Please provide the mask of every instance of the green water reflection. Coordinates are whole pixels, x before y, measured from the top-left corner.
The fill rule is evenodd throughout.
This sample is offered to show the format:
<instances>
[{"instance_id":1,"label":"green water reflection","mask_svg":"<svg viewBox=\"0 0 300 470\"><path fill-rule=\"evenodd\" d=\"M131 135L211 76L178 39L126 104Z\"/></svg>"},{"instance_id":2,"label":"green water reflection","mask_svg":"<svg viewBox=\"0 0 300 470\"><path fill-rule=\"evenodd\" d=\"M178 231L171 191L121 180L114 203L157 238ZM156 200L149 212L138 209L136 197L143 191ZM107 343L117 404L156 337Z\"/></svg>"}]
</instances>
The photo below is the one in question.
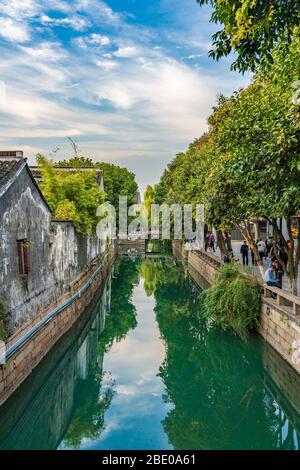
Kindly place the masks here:
<instances>
[{"instance_id":1,"label":"green water reflection","mask_svg":"<svg viewBox=\"0 0 300 470\"><path fill-rule=\"evenodd\" d=\"M253 337L246 344L230 334L221 331L208 322L201 321L201 308L199 291L185 270L170 259L151 259L119 260L98 301L90 309L77 326L62 339L20 389L0 410L0 447L8 449L186 449L298 449L300 422L297 406L298 390L294 390L294 396L280 384L276 384L267 370L273 365L284 374L293 374L290 368L258 337Z\"/></svg>"}]
</instances>

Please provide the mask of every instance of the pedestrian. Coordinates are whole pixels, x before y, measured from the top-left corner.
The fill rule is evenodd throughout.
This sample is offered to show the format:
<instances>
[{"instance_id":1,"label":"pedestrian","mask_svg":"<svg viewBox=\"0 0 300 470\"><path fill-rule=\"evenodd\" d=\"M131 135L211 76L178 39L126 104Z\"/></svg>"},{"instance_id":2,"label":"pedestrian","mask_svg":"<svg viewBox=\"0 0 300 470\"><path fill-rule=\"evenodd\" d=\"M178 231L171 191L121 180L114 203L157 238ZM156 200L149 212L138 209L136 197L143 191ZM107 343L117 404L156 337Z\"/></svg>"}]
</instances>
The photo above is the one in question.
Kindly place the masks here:
<instances>
[{"instance_id":1,"label":"pedestrian","mask_svg":"<svg viewBox=\"0 0 300 470\"><path fill-rule=\"evenodd\" d=\"M213 234L210 234L209 239L209 245L212 252L215 252L215 238Z\"/></svg>"},{"instance_id":2,"label":"pedestrian","mask_svg":"<svg viewBox=\"0 0 300 470\"><path fill-rule=\"evenodd\" d=\"M207 251L209 244L209 237L207 234L205 237L205 253Z\"/></svg>"},{"instance_id":3,"label":"pedestrian","mask_svg":"<svg viewBox=\"0 0 300 470\"><path fill-rule=\"evenodd\" d=\"M265 255L266 247L266 246L265 242L261 239L260 239L257 244L257 246L259 254L261 260L262 262Z\"/></svg>"},{"instance_id":4,"label":"pedestrian","mask_svg":"<svg viewBox=\"0 0 300 470\"><path fill-rule=\"evenodd\" d=\"M279 282L277 281L275 273L275 268L272 264L272 266L268 268L265 272L265 281L268 286L276 287L281 289L281 286Z\"/></svg>"},{"instance_id":5,"label":"pedestrian","mask_svg":"<svg viewBox=\"0 0 300 470\"><path fill-rule=\"evenodd\" d=\"M275 275L276 279L280 285L281 289L282 287L282 280L283 274L284 274L281 266L278 260L274 260L273 264L275 271Z\"/></svg>"},{"instance_id":6,"label":"pedestrian","mask_svg":"<svg viewBox=\"0 0 300 470\"><path fill-rule=\"evenodd\" d=\"M283 244L280 242L278 247L280 260L281 260L284 265L287 266L288 262L288 256L285 249Z\"/></svg>"},{"instance_id":7,"label":"pedestrian","mask_svg":"<svg viewBox=\"0 0 300 470\"><path fill-rule=\"evenodd\" d=\"M243 265L248 265L249 263L249 258L248 254L249 252L249 248L245 240L244 241L242 245L241 244L240 252L242 255L242 259Z\"/></svg>"},{"instance_id":8,"label":"pedestrian","mask_svg":"<svg viewBox=\"0 0 300 470\"><path fill-rule=\"evenodd\" d=\"M252 248L250 248L251 256L252 265L255 266L253 265L257 265L257 261L256 261L254 252Z\"/></svg>"}]
</instances>

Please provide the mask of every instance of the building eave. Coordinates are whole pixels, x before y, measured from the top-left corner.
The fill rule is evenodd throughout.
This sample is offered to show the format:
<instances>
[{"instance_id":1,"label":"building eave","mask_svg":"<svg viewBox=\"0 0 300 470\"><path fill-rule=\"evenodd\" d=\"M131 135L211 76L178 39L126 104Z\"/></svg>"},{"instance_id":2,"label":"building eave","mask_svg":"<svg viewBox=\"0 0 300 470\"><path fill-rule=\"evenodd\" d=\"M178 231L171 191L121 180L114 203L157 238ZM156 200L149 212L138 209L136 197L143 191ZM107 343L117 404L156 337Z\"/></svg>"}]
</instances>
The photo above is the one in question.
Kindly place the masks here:
<instances>
[{"instance_id":1,"label":"building eave","mask_svg":"<svg viewBox=\"0 0 300 470\"><path fill-rule=\"evenodd\" d=\"M32 173L31 172L26 160L25 158L21 165L18 169L8 180L0 189L0 198L6 193L16 180L21 173L26 168L28 174L30 178L37 190L44 204L52 215L52 211L48 203L38 185Z\"/></svg>"}]
</instances>

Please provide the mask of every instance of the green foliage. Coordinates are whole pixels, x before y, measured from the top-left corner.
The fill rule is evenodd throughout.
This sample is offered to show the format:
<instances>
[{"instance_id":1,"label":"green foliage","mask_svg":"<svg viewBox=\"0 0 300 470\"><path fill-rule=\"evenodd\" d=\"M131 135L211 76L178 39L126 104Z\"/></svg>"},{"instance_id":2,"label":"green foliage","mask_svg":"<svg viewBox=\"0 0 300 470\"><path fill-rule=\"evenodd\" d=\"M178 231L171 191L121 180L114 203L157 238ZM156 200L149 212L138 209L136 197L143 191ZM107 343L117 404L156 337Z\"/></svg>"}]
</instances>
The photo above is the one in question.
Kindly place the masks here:
<instances>
[{"instance_id":1,"label":"green foliage","mask_svg":"<svg viewBox=\"0 0 300 470\"><path fill-rule=\"evenodd\" d=\"M86 380L78 380L73 395L73 410L72 419L69 425L66 433L64 437L64 441L66 445L74 449L78 449L83 441L87 439L92 440L96 440L103 432L105 428L105 424L104 420L105 414L111 403L114 393L114 382L111 380L103 387L103 375L99 375L96 365L89 374ZM101 397L99 397L99 390L101 387Z\"/></svg>"},{"instance_id":2,"label":"green foliage","mask_svg":"<svg viewBox=\"0 0 300 470\"><path fill-rule=\"evenodd\" d=\"M118 210L119 200L119 195L128 197L128 204L132 204L134 201L138 187L136 182L134 173L130 172L126 169L113 164L101 162L95 162L89 158L84 157L74 156L73 158L61 161L56 164L57 166L77 168L87 168L102 169L104 176L104 182L106 197L106 199Z\"/></svg>"},{"instance_id":3,"label":"green foliage","mask_svg":"<svg viewBox=\"0 0 300 470\"><path fill-rule=\"evenodd\" d=\"M234 50L237 54L237 58L232 65L232 69L236 69L243 72L249 69L253 71L263 62L272 63L273 61L272 52L279 43L281 49L286 52L290 43L293 34L299 34L300 8L299 1L291 0L270 0L266 1L256 0L196 0L201 5L206 4L210 4L213 10L211 18L211 21L222 25L224 27L213 35L213 50L209 53L214 59L219 60L222 56L227 56Z\"/></svg>"},{"instance_id":4,"label":"green foliage","mask_svg":"<svg viewBox=\"0 0 300 470\"><path fill-rule=\"evenodd\" d=\"M300 40L294 36L287 52L283 53L279 46L272 52L273 64L268 68L262 68L258 70L250 86L233 94L230 98L220 96L211 116L208 118L209 132L189 146L188 150L179 154L168 166L161 179L157 192L165 203L204 203L206 223L213 226L218 230L229 231L235 227L242 229L251 218L264 217L275 225L277 218L284 218L288 220L300 211L300 80ZM290 249L287 274L290 280L296 277L300 251L296 252L294 246ZM287 238L293 239L290 233ZM285 236L281 233L282 241Z\"/></svg>"},{"instance_id":5,"label":"green foliage","mask_svg":"<svg viewBox=\"0 0 300 470\"><path fill-rule=\"evenodd\" d=\"M248 332L255 328L258 323L258 317L260 309L260 288L255 278L244 270L238 263L231 263L223 266L214 286L207 290L204 295L204 312L205 316L214 318L215 322L223 328L232 330L243 338L247 337Z\"/></svg>"},{"instance_id":6,"label":"green foliage","mask_svg":"<svg viewBox=\"0 0 300 470\"><path fill-rule=\"evenodd\" d=\"M67 199L58 202L58 203L55 209L54 218L57 220L71 220L75 223L79 222L75 204L74 202Z\"/></svg>"},{"instance_id":7,"label":"green foliage","mask_svg":"<svg viewBox=\"0 0 300 470\"><path fill-rule=\"evenodd\" d=\"M144 281L144 288L147 296L152 296L156 291L158 287L168 282L173 282L174 284L179 281L180 275L181 273L173 260L165 260L157 259L159 260L149 259L146 258L139 266L139 274L143 277Z\"/></svg>"},{"instance_id":8,"label":"green foliage","mask_svg":"<svg viewBox=\"0 0 300 470\"><path fill-rule=\"evenodd\" d=\"M78 232L86 235L95 231L98 220L96 213L97 207L104 202L104 193L99 186L96 180L96 172L92 169L86 172L74 173L65 172L55 169L53 163L41 155L37 155L37 159L39 167L43 180L41 188L53 212L55 218L59 220L71 220L74 224Z\"/></svg>"},{"instance_id":9,"label":"green foliage","mask_svg":"<svg viewBox=\"0 0 300 470\"><path fill-rule=\"evenodd\" d=\"M5 340L7 336L6 325L6 311L3 303L0 298L0 341L4 341Z\"/></svg>"},{"instance_id":10,"label":"green foliage","mask_svg":"<svg viewBox=\"0 0 300 470\"><path fill-rule=\"evenodd\" d=\"M101 335L99 343L99 352L102 354L109 350L114 342L118 342L122 340L129 330L136 328L137 324L135 307L132 302L132 296L134 285L137 281L138 273L138 269L134 261L130 259L127 260L121 259L115 264L114 271L114 275L112 281L112 290L113 294L111 301L110 315L106 319L105 328Z\"/></svg>"}]
</instances>

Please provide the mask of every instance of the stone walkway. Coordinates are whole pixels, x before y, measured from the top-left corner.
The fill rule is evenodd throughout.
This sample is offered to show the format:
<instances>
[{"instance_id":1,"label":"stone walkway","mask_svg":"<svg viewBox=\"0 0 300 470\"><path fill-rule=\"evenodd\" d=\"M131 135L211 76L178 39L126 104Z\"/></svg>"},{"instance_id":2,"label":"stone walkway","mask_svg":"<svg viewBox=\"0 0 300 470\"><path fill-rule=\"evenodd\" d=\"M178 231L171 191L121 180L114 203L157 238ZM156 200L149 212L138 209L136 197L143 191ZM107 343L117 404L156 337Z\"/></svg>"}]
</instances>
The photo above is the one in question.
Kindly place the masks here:
<instances>
[{"instance_id":1,"label":"stone walkway","mask_svg":"<svg viewBox=\"0 0 300 470\"><path fill-rule=\"evenodd\" d=\"M238 259L242 264L242 256L240 252L240 248L243 242L241 241L235 241L233 242L232 243L232 247L235 259ZM258 266L253 266L252 264L250 250L249 253L249 268L254 272L260 275L260 272ZM283 289L289 292L291 291L290 289L288 280L286 275L284 275L283 278ZM263 260L265 268L265 271L269 266L269 259L267 258ZM300 277L298 277L298 297L300 294ZM220 252L218 248L217 248L215 253L212 254L216 254L215 255L220 257ZM210 250L207 251L210 252Z\"/></svg>"}]
</instances>

